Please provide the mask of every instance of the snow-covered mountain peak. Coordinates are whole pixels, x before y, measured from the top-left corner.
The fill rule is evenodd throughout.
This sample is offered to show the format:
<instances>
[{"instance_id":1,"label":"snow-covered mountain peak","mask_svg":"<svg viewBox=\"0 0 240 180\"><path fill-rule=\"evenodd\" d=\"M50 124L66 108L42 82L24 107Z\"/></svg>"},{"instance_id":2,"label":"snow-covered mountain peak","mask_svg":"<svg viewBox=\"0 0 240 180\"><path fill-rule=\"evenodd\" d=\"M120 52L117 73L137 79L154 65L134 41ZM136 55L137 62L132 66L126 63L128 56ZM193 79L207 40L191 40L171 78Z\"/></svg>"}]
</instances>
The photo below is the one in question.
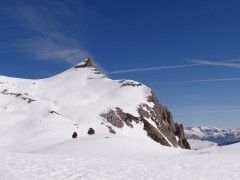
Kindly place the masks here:
<instances>
[{"instance_id":1,"label":"snow-covered mountain peak","mask_svg":"<svg viewBox=\"0 0 240 180\"><path fill-rule=\"evenodd\" d=\"M89 130L93 129L95 133L99 134L104 133L115 133L121 135L129 136L147 140L153 140L163 145L176 147L189 148L188 144L183 131L183 127L174 123L171 112L164 106L160 104L157 98L150 88L138 82L130 80L111 80L94 68L94 64L92 59L88 58L74 67L62 73L46 79L34 80L19 79L0 76L0 147L2 142L10 146L43 142L44 143L49 141L54 142L71 139L74 131L79 137L88 135Z\"/></svg>"}]
</instances>

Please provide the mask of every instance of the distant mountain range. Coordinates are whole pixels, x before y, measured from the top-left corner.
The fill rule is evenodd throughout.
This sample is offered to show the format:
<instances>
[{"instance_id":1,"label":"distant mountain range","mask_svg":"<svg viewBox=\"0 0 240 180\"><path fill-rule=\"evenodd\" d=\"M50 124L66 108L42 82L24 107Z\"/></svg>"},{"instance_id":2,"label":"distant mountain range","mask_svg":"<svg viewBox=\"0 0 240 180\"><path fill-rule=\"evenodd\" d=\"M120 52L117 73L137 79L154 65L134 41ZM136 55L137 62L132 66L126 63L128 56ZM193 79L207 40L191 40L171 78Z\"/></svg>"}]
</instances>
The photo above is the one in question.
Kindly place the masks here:
<instances>
[{"instance_id":1,"label":"distant mountain range","mask_svg":"<svg viewBox=\"0 0 240 180\"><path fill-rule=\"evenodd\" d=\"M211 141L216 143L219 145L224 145L231 144L236 142L240 142L240 129L223 129L212 127L188 127L186 128L185 129L186 137L189 139L204 140Z\"/></svg>"}]
</instances>

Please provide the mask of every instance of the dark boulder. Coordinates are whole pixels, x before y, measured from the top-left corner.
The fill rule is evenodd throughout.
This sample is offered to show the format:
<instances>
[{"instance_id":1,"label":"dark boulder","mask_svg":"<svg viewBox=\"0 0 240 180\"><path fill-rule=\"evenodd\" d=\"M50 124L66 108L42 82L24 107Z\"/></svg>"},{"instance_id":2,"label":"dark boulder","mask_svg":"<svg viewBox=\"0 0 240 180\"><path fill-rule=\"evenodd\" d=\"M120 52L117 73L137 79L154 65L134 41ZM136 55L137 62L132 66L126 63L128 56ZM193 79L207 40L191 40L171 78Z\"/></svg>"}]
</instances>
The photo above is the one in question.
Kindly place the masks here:
<instances>
[{"instance_id":1,"label":"dark boulder","mask_svg":"<svg viewBox=\"0 0 240 180\"><path fill-rule=\"evenodd\" d=\"M90 135L96 134L95 133L95 132L93 128L89 128L88 133Z\"/></svg>"},{"instance_id":2,"label":"dark boulder","mask_svg":"<svg viewBox=\"0 0 240 180\"><path fill-rule=\"evenodd\" d=\"M78 136L76 132L74 132L72 136L72 138L77 138L77 136Z\"/></svg>"}]
</instances>

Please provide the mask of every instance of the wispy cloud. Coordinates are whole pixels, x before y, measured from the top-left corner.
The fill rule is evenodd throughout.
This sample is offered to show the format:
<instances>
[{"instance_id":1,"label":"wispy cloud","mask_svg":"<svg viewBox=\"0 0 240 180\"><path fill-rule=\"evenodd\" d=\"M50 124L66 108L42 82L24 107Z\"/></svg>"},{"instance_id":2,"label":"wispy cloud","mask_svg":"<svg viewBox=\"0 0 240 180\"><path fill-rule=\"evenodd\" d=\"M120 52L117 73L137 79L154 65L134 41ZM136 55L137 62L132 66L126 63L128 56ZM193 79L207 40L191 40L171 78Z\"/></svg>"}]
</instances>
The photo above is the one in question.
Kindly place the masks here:
<instances>
[{"instance_id":1,"label":"wispy cloud","mask_svg":"<svg viewBox=\"0 0 240 180\"><path fill-rule=\"evenodd\" d=\"M175 84L190 83L195 83L208 82L212 82L227 81L239 81L240 79L240 77L235 77L237 78L227 78L211 79L207 79L197 80L181 81L173 81L167 82L153 83L149 83L152 84L158 85L161 84Z\"/></svg>"},{"instance_id":2,"label":"wispy cloud","mask_svg":"<svg viewBox=\"0 0 240 180\"><path fill-rule=\"evenodd\" d=\"M146 68L133 69L123 70L119 70L110 72L109 74L113 74L128 73L134 72L149 71L156 70L171 69L184 68L196 66L200 66L200 64L199 64L193 63L195 64L185 64L181 65L165 66L154 67Z\"/></svg>"},{"instance_id":3,"label":"wispy cloud","mask_svg":"<svg viewBox=\"0 0 240 180\"><path fill-rule=\"evenodd\" d=\"M71 37L71 33L68 32L68 23L73 17L83 15L82 10L85 7L81 0L79 1L74 0L72 1L49 1L45 0L39 1L31 1L23 0L21 1L0 1L0 14L5 16L12 20L14 24L23 29L25 33L22 38L16 39L15 47L18 51L31 54L37 60L50 60L66 62L72 64L78 63L81 60L91 55L78 41ZM77 23L82 22L80 19ZM71 24L74 26L76 24Z\"/></svg>"}]
</instances>

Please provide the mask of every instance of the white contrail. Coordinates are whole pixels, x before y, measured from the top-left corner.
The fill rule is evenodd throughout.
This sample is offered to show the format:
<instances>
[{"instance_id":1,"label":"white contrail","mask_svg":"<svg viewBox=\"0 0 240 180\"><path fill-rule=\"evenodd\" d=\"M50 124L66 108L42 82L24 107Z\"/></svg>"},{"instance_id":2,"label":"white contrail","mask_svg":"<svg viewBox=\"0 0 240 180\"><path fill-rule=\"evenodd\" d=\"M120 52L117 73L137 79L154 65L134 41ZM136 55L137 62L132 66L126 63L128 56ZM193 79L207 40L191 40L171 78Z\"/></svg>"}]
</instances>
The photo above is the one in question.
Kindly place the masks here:
<instances>
[{"instance_id":1,"label":"white contrail","mask_svg":"<svg viewBox=\"0 0 240 180\"><path fill-rule=\"evenodd\" d=\"M123 70L113 71L108 74L112 74L127 73L133 72L137 72L146 71L154 70L169 69L183 68L197 66L205 65L203 64L199 64L195 63L193 64L185 64L181 65L165 66L156 67L146 68L135 69Z\"/></svg>"},{"instance_id":2,"label":"white contrail","mask_svg":"<svg viewBox=\"0 0 240 180\"><path fill-rule=\"evenodd\" d=\"M190 62L192 63L188 64L179 65L165 66L156 67L144 68L132 69L122 70L118 70L110 72L109 74L114 74L127 73L136 72L147 71L156 70L171 69L184 68L198 66L222 66L227 67L240 68L240 64L234 63L230 63L233 62L240 61L240 59L235 59L220 61L215 61L203 60L199 60L185 59Z\"/></svg>"},{"instance_id":3,"label":"white contrail","mask_svg":"<svg viewBox=\"0 0 240 180\"><path fill-rule=\"evenodd\" d=\"M195 61L190 61L195 63L201 65L217 66L222 66L227 67L238 68L238 69L240 68L240 64L238 63L231 63L229 62L234 62L233 60L229 61L222 61L218 62L214 61L202 60L193 60Z\"/></svg>"},{"instance_id":4,"label":"white contrail","mask_svg":"<svg viewBox=\"0 0 240 180\"><path fill-rule=\"evenodd\" d=\"M213 79L209 79L197 80L181 81L176 81L166 82L154 83L150 83L153 84L173 84L188 83L192 83L207 82L211 82L226 81L239 81L240 79L240 77L236 77L238 78L227 78Z\"/></svg>"}]
</instances>

